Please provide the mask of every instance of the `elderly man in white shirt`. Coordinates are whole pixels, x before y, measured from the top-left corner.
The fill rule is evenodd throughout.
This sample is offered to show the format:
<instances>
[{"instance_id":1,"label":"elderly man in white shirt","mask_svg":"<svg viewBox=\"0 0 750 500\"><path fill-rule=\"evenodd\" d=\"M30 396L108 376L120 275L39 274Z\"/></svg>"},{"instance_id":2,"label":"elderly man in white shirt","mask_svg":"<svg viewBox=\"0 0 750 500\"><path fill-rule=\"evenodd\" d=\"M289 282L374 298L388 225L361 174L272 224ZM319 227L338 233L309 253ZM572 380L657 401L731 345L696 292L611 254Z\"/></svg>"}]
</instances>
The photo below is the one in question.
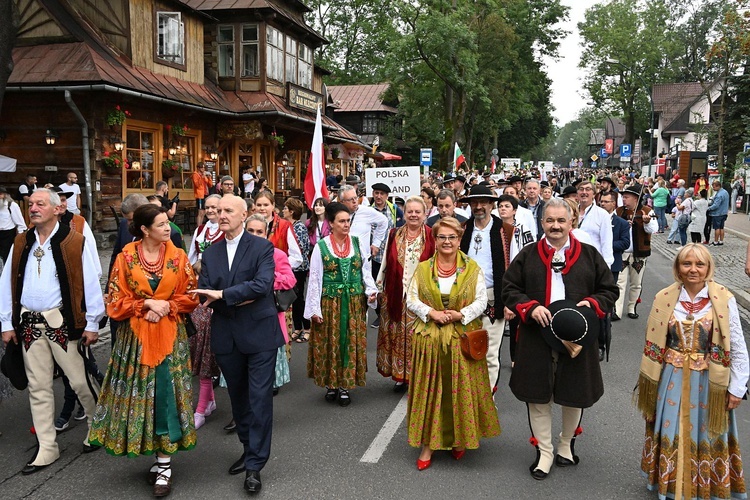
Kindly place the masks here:
<instances>
[{"instance_id":1,"label":"elderly man in white shirt","mask_svg":"<svg viewBox=\"0 0 750 500\"><path fill-rule=\"evenodd\" d=\"M598 206L594 202L594 185L589 181L582 181L577 185L577 190L579 205L579 221L578 226L581 230L586 232L591 238L591 244L597 249L604 259L607 265L610 266L614 263L613 246L613 236L611 226L611 218L607 211Z\"/></svg>"},{"instance_id":2,"label":"elderly man in white shirt","mask_svg":"<svg viewBox=\"0 0 750 500\"><path fill-rule=\"evenodd\" d=\"M30 404L38 445L36 454L21 471L24 475L33 474L55 462L59 456L54 420L53 370L56 363L66 375L87 415L89 428L95 413L98 384L88 377L84 362L85 348L98 340L98 325L105 312L102 294L94 263L89 252L84 252L84 237L57 220L64 209L59 196L49 189L37 189L29 198L29 215L34 229L16 237L9 262L5 267L0 278L0 318L3 342L21 344L28 384ZM88 433L83 442L84 453L98 449L88 444Z\"/></svg>"},{"instance_id":3,"label":"elderly man in white shirt","mask_svg":"<svg viewBox=\"0 0 750 500\"><path fill-rule=\"evenodd\" d=\"M363 244L361 246L364 253L363 258L368 259L373 255L377 255L379 251L381 244L387 235L388 223L388 219L383 214L371 207L360 205L357 193L356 188L350 185L343 185L340 189L338 195L338 200L346 206L352 213L350 221L350 234L358 237Z\"/></svg>"}]
</instances>

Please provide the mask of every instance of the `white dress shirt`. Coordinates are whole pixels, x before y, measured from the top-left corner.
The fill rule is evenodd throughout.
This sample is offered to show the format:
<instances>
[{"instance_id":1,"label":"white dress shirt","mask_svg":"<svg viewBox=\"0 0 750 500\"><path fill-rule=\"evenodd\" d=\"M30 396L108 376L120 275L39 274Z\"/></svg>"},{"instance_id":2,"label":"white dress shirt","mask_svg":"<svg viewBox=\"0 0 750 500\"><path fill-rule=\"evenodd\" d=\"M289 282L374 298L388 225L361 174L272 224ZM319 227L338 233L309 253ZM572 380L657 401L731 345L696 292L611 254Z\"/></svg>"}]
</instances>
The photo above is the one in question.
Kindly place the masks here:
<instances>
[{"instance_id":1,"label":"white dress shirt","mask_svg":"<svg viewBox=\"0 0 750 500\"><path fill-rule=\"evenodd\" d=\"M531 232L534 241L538 241L544 234L538 234L538 229L536 221L532 212L528 209L519 205L516 210L515 219L516 223L522 226L526 229ZM500 218L499 209L495 208L491 213L499 218Z\"/></svg>"},{"instance_id":2,"label":"white dress shirt","mask_svg":"<svg viewBox=\"0 0 750 500\"><path fill-rule=\"evenodd\" d=\"M388 223L388 219L383 214L371 207L359 205L358 210L351 215L350 235L359 237L362 250L362 255L364 260L369 260L371 253L370 245L379 247L387 235Z\"/></svg>"},{"instance_id":3,"label":"white dress shirt","mask_svg":"<svg viewBox=\"0 0 750 500\"><path fill-rule=\"evenodd\" d=\"M227 250L228 268L231 270L234 258L240 241L243 234L242 232L233 239L229 239L228 234L225 238L227 244L226 249Z\"/></svg>"},{"instance_id":4,"label":"white dress shirt","mask_svg":"<svg viewBox=\"0 0 750 500\"><path fill-rule=\"evenodd\" d=\"M18 233L24 232L27 228L20 208L16 202L11 200L6 194L5 203L0 203L0 230L6 230L16 229Z\"/></svg>"},{"instance_id":5,"label":"white dress shirt","mask_svg":"<svg viewBox=\"0 0 750 500\"><path fill-rule=\"evenodd\" d=\"M305 319L310 319L314 316L323 317L321 309L323 278L324 268L320 249L317 243L310 258L310 267L304 313L303 315ZM364 255L365 248L369 250L369 245L361 239L359 239L360 254L363 260L362 275L365 287L365 293L368 297L372 294L377 292L375 281L372 276L371 263ZM329 252L335 255L331 240L331 236L326 236L323 240L328 247ZM351 244L349 253L347 257L353 256L355 251L353 243ZM368 302L368 306L374 309L377 304Z\"/></svg>"},{"instance_id":6,"label":"white dress shirt","mask_svg":"<svg viewBox=\"0 0 750 500\"><path fill-rule=\"evenodd\" d=\"M492 253L490 243L491 231L495 220L490 217L489 222L485 228L479 229L476 224L476 218L467 254L467 255L478 262L480 269L484 271L485 284L487 288L494 288L494 283Z\"/></svg>"},{"instance_id":7,"label":"white dress shirt","mask_svg":"<svg viewBox=\"0 0 750 500\"><path fill-rule=\"evenodd\" d=\"M100 279L102 275L101 261L100 261L95 239L92 231L87 221L84 221L83 235L85 239L84 246L84 250L89 253L95 269L97 273L97 279Z\"/></svg>"},{"instance_id":8,"label":"white dress shirt","mask_svg":"<svg viewBox=\"0 0 750 500\"><path fill-rule=\"evenodd\" d=\"M592 245L597 249L604 259L609 268L614 262L613 247L613 235L611 225L611 218L608 212L595 204L591 204L587 209L581 211L579 217L579 228L584 231L591 237Z\"/></svg>"},{"instance_id":9,"label":"white dress shirt","mask_svg":"<svg viewBox=\"0 0 750 500\"><path fill-rule=\"evenodd\" d=\"M24 284L21 294L21 306L31 311L42 312L62 306L62 298L60 285L51 247L51 240L60 227L58 222L43 246L39 242L38 234L34 231L35 241L31 246L25 272ZM85 330L97 332L99 328L99 321L104 317L105 309L99 278L95 272L87 272L96 268L89 251L84 251L82 255L84 292L87 309L85 315L87 323ZM0 279L0 321L2 325L2 331L13 330L12 322L11 265L5 265ZM34 251L41 246L44 253L39 262L34 255ZM14 254L12 248L10 256Z\"/></svg>"}]
</instances>

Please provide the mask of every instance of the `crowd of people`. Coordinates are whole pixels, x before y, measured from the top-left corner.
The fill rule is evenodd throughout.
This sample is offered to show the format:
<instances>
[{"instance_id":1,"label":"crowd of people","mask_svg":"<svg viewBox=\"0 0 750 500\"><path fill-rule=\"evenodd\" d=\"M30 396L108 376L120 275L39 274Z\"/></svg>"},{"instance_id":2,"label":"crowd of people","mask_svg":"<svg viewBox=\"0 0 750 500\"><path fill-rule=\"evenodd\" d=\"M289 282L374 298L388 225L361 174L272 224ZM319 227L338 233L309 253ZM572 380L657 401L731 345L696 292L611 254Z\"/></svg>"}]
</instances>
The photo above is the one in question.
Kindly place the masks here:
<instances>
[{"instance_id":1,"label":"crowd of people","mask_svg":"<svg viewBox=\"0 0 750 500\"><path fill-rule=\"evenodd\" d=\"M188 241L172 220L179 200L169 197L167 183L157 183L154 196L126 195L104 294L98 282L102 272L90 227L76 211L81 207L73 173L61 187L38 188L27 178L28 228L18 206L0 189L0 256L5 264L0 282L0 318L7 359L15 358L23 376L12 378L17 388L28 387L38 447L21 472L30 475L54 463L59 456L55 433L66 430L77 401L89 428L82 449L86 454L102 447L115 456L155 455L146 477L158 498L172 492L172 455L196 447L197 432L216 409L215 379L228 389L233 419L224 429L237 432L243 454L227 469L231 475L245 473L244 489L254 494L262 489L260 472L270 458L274 397L290 379L291 344L307 343L307 374L326 401L347 408L367 381L368 326L377 329L376 372L393 380L393 391L408 393L407 442L420 450L415 464L419 472L430 468L434 451L448 450L456 461L502 430L493 397L498 386L503 338L509 337L512 394L527 405L530 441L537 451L528 470L535 480L544 480L552 469L578 466L575 441L581 437L584 410L597 403L604 391L600 362L607 360L613 320L636 319L653 238L665 232L667 243L680 245L674 264L675 283L657 294L649 317L636 401L648 424L641 467L650 487L664 497L730 498L745 492L734 411L745 394L750 369L735 298L713 279L714 262L706 245L722 246L731 197L718 180L709 184L701 174L689 188L679 176L643 179L625 172L558 174L519 171L511 175L472 172L424 177L420 194L399 200L385 183L372 185L372 199L365 198L359 176L330 176L331 199L318 198L309 209L296 197L279 202L262 180L245 171L239 187L229 175L216 182L201 164L193 177L199 224ZM112 353L102 376L90 351L107 317L110 323ZM56 420L52 388L55 372L65 376L66 408ZM556 444L553 439L553 403L561 407L562 420ZM10 395L7 381L0 377L0 399ZM194 404L193 377L198 378L198 401ZM733 197L743 185L735 178Z\"/></svg>"}]
</instances>

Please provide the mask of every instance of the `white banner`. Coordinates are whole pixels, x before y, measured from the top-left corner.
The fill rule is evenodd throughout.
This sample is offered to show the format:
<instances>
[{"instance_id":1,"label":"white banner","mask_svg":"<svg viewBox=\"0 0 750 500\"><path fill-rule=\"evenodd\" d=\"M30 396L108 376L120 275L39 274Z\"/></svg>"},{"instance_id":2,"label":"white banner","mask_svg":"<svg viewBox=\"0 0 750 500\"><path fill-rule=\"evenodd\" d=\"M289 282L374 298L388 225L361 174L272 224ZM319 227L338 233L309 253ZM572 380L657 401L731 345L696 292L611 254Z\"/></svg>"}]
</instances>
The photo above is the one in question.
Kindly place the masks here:
<instances>
[{"instance_id":1,"label":"white banner","mask_svg":"<svg viewBox=\"0 0 750 500\"><path fill-rule=\"evenodd\" d=\"M420 196L420 166L410 166L406 167L372 168L366 169L366 197L372 197L372 185L378 183L383 183L389 186L391 189L390 197L400 197L405 200L411 196Z\"/></svg>"},{"instance_id":2,"label":"white banner","mask_svg":"<svg viewBox=\"0 0 750 500\"><path fill-rule=\"evenodd\" d=\"M6 156L0 155L0 172L15 172L16 170L17 160Z\"/></svg>"}]
</instances>

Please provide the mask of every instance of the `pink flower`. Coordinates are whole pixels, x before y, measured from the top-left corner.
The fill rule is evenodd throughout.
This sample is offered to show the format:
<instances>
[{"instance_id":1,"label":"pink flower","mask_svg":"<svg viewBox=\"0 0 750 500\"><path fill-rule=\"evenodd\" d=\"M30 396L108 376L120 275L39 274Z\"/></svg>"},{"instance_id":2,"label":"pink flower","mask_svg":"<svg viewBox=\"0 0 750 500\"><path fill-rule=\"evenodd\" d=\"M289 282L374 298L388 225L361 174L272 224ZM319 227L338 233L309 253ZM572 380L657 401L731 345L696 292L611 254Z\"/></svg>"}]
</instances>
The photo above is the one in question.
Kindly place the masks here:
<instances>
[{"instance_id":1,"label":"pink flower","mask_svg":"<svg viewBox=\"0 0 750 500\"><path fill-rule=\"evenodd\" d=\"M121 109L119 105L116 105L115 109L119 111Z\"/></svg>"},{"instance_id":2,"label":"pink flower","mask_svg":"<svg viewBox=\"0 0 750 500\"><path fill-rule=\"evenodd\" d=\"M114 159L114 161L115 165L119 165L120 164L120 160L118 159Z\"/></svg>"},{"instance_id":3,"label":"pink flower","mask_svg":"<svg viewBox=\"0 0 750 500\"><path fill-rule=\"evenodd\" d=\"M126 116L131 116L131 113L130 112L126 110L125 112Z\"/></svg>"},{"instance_id":4,"label":"pink flower","mask_svg":"<svg viewBox=\"0 0 750 500\"><path fill-rule=\"evenodd\" d=\"M110 156L110 152L109 151L105 151L104 154L105 157L109 157Z\"/></svg>"},{"instance_id":5,"label":"pink flower","mask_svg":"<svg viewBox=\"0 0 750 500\"><path fill-rule=\"evenodd\" d=\"M166 127L167 130L170 131L171 131L172 126L169 124L167 124Z\"/></svg>"}]
</instances>

